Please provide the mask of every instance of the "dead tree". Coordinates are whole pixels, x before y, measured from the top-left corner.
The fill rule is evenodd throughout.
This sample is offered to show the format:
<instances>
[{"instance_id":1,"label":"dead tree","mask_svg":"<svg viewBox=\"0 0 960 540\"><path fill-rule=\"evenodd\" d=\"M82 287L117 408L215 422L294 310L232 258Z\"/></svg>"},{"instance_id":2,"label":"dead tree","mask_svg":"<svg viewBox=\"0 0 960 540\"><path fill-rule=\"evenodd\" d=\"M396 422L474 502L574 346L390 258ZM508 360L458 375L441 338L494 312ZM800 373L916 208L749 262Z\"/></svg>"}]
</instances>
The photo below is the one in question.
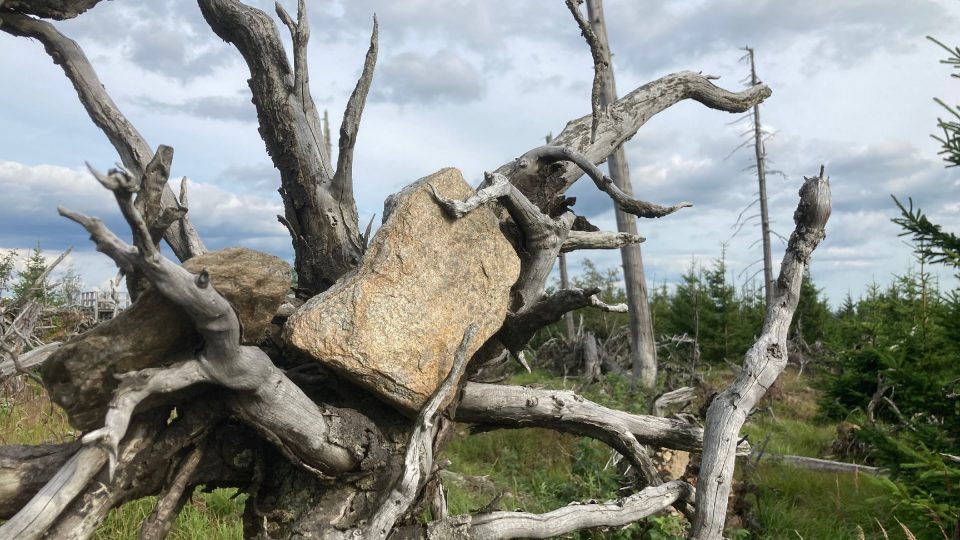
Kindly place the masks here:
<instances>
[{"instance_id":1,"label":"dead tree","mask_svg":"<svg viewBox=\"0 0 960 540\"><path fill-rule=\"evenodd\" d=\"M133 237L128 244L94 218L61 207L60 213L86 229L98 249L114 260L126 276L139 276L137 301L111 321L62 343L44 362L39 371L49 395L83 434L79 441L59 445L1 446L0 538L90 538L110 509L146 495L159 495L155 510L143 525L142 538L163 538L194 486L234 486L248 494L243 524L248 537L387 538L497 538L558 536L584 527L621 526L673 505L686 509L695 492L689 484L646 476L647 487L617 501L568 506L543 515L498 512L448 517L434 457L450 436L455 420L488 429L536 426L594 437L610 445L641 470L650 470L644 445L705 452L695 522L699 537L718 538L734 456L749 449L736 438L740 423L785 361L784 335L795 307L800 274L822 233L830 202L822 177L803 186L797 222L764 331L735 386L713 403L705 431L683 422L610 410L570 393L470 382L481 369L520 352L536 331L580 307L612 310L589 290L544 291L549 273L560 251L619 247L639 240L635 236L577 230L564 191L584 174L621 209L640 218L663 217L684 205L663 206L636 199L596 168L655 114L687 98L724 112L744 112L771 94L763 84L738 92L725 91L697 72L680 72L655 80L602 107L595 91L593 113L573 120L552 141L494 169L476 191L452 168L427 176L387 200L383 226L373 238L360 231L353 195L352 155L377 56L377 21L359 81L347 102L335 166L309 90L306 56L309 27L303 0L295 18L278 5L276 14L293 36L293 66L288 62L277 24L268 14L235 0L197 0L210 29L237 49L248 65L261 136L280 174L285 223L291 234L299 283L294 295L287 295L291 270L277 258L238 248L209 254L189 223L185 183L178 198L167 185L172 149L161 146L154 153L110 99L80 48L45 19L72 18L96 6L97 0L10 0L0 4L0 31L38 39L76 87L82 103L119 152L124 168L91 174L112 193ZM158 248L163 237L183 264L167 260ZM427 503L435 509L433 522L419 525L417 518ZM599 90L602 61L593 87Z\"/></svg>"},{"instance_id":2,"label":"dead tree","mask_svg":"<svg viewBox=\"0 0 960 540\"><path fill-rule=\"evenodd\" d=\"M650 309L640 244L629 244L620 247L629 314L631 357L631 388L639 383L647 389L655 387L657 374L657 361L652 316ZM603 69L599 69L601 85L600 94L600 106L606 107L617 100L617 95L604 17L602 0L587 0L586 4L592 36L584 27L584 35L594 51L594 56L599 59ZM612 152L607 161L611 177L618 187L630 196L633 192L626 156L621 144ZM637 236L636 218L618 207L614 207L618 232ZM575 13L579 13L575 3L570 0L566 3Z\"/></svg>"},{"instance_id":3,"label":"dead tree","mask_svg":"<svg viewBox=\"0 0 960 540\"><path fill-rule=\"evenodd\" d=\"M766 177L766 159L763 134L759 111L759 104L755 104L752 112L753 126L753 134L758 183L758 197L760 205L761 231L762 237L765 304L769 305L772 301L773 287L772 255L770 241L770 225L768 209ZM750 82L751 86L759 83L755 65L754 49L746 47L750 65Z\"/></svg>"}]
</instances>

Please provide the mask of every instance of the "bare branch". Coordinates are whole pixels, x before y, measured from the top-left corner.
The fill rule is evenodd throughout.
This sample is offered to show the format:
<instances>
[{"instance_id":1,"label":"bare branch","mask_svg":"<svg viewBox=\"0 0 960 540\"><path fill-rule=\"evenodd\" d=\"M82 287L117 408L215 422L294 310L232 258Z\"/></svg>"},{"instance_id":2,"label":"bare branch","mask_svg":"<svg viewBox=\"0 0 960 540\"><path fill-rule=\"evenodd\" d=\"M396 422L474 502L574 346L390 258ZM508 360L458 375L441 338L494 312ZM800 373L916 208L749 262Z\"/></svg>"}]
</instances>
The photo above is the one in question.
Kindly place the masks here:
<instances>
[{"instance_id":1,"label":"bare branch","mask_svg":"<svg viewBox=\"0 0 960 540\"><path fill-rule=\"evenodd\" d=\"M199 382L212 381L211 377L205 373L200 362L196 360L189 360L167 368L153 368L115 376L121 381L110 404L103 427L86 434L81 441L86 445L99 445L106 451L109 460L108 477L113 478L117 462L119 443L123 438L135 409L140 402L153 394L168 393L185 388Z\"/></svg>"},{"instance_id":2,"label":"bare branch","mask_svg":"<svg viewBox=\"0 0 960 540\"><path fill-rule=\"evenodd\" d=\"M763 329L759 338L745 355L743 367L731 386L715 397L708 409L704 440L704 449L698 481L697 509L690 538L703 539L721 538L735 463L734 444L745 419L787 365L787 333L798 303L802 277L812 252L825 236L825 226L831 211L830 187L822 166L819 176L806 179L800 190L800 200L794 215L796 227L790 238L773 291L772 300L767 306Z\"/></svg>"},{"instance_id":3,"label":"bare branch","mask_svg":"<svg viewBox=\"0 0 960 540\"><path fill-rule=\"evenodd\" d=\"M673 213L682 208L693 206L688 202L683 202L667 207L635 199L625 193L585 155L571 148L548 145L536 148L519 157L517 165L520 169L542 170L559 161L564 161L574 163L593 180L598 189L608 194L613 201L624 211L638 217L649 218L659 218Z\"/></svg>"},{"instance_id":4,"label":"bare branch","mask_svg":"<svg viewBox=\"0 0 960 540\"><path fill-rule=\"evenodd\" d=\"M0 538L6 538L22 540L34 540L40 538L70 503L87 485L107 460L107 455L101 448L87 446L75 453L58 471L15 516L0 526Z\"/></svg>"},{"instance_id":5,"label":"bare branch","mask_svg":"<svg viewBox=\"0 0 960 540\"><path fill-rule=\"evenodd\" d=\"M644 242L645 238L641 236L623 232L593 231L585 231L571 230L568 234L561 249L562 253L579 250L592 249L617 249L624 246L632 244L636 244Z\"/></svg>"},{"instance_id":6,"label":"bare branch","mask_svg":"<svg viewBox=\"0 0 960 540\"><path fill-rule=\"evenodd\" d=\"M428 184L429 188L434 199L448 214L457 219L461 218L480 207L496 200L509 196L514 188L503 175L488 175L485 179L484 184L472 195L463 201L448 198L439 194L432 184Z\"/></svg>"},{"instance_id":7,"label":"bare branch","mask_svg":"<svg viewBox=\"0 0 960 540\"><path fill-rule=\"evenodd\" d=\"M162 540L167 537L181 509L190 498L189 481L200 464L205 450L201 445L192 449L178 466L176 474L165 488L163 493L159 496L154 510L142 524L137 540Z\"/></svg>"},{"instance_id":8,"label":"bare branch","mask_svg":"<svg viewBox=\"0 0 960 540\"><path fill-rule=\"evenodd\" d=\"M628 310L625 304L608 305L604 303L596 296L601 290L594 288L586 289L572 288L558 291L548 296L541 297L534 303L515 313L509 313L496 337L515 354L523 349L528 341L532 338L537 331L561 319L565 313L581 308L592 307L609 312L624 313Z\"/></svg>"},{"instance_id":9,"label":"bare branch","mask_svg":"<svg viewBox=\"0 0 960 540\"><path fill-rule=\"evenodd\" d=\"M286 218L292 232L299 296L308 298L332 285L338 278L356 267L363 252L355 200L346 177L350 175L348 162L353 158L341 156L336 179L330 161L318 112L309 91L305 61L307 30L306 13L301 9L295 24L288 15L281 15L295 29L294 68L290 67L276 25L266 13L236 0L198 0L204 17L215 33L227 42L234 44L247 63L251 75L249 82L258 116L261 135L274 164L279 171ZM357 127L349 122L358 122L370 76L360 82L345 116L350 141L340 141L352 147ZM375 46L368 56L371 71L375 53Z\"/></svg>"},{"instance_id":10,"label":"bare branch","mask_svg":"<svg viewBox=\"0 0 960 540\"><path fill-rule=\"evenodd\" d=\"M659 486L647 488L626 498L600 503L574 503L544 514L499 511L468 516L457 516L446 520L428 524L425 531L419 530L420 537L432 539L451 538L466 538L476 540L493 540L519 538L551 538L564 536L577 530L602 527L621 527L637 521L672 505L692 498L694 490L689 484L681 481L673 481Z\"/></svg>"},{"instance_id":11,"label":"bare branch","mask_svg":"<svg viewBox=\"0 0 960 540\"><path fill-rule=\"evenodd\" d=\"M353 190L352 170L354 149L361 118L365 103L372 81L378 53L378 21L374 15L370 44L364 62L362 73L349 99L345 110L340 129L339 150L336 172L333 179L333 189L340 193L352 194Z\"/></svg>"},{"instance_id":12,"label":"bare branch","mask_svg":"<svg viewBox=\"0 0 960 540\"><path fill-rule=\"evenodd\" d=\"M565 238L571 227L575 218L572 212L564 212L559 218L554 219L545 214L503 176L497 173L486 173L481 189L464 201L457 201L442 196L430 187L434 200L451 216L457 218L493 201L500 201L521 231L526 252L521 258L521 273L513 292L514 299L511 308L515 313L525 309L541 298L545 284Z\"/></svg>"},{"instance_id":13,"label":"bare branch","mask_svg":"<svg viewBox=\"0 0 960 540\"><path fill-rule=\"evenodd\" d=\"M602 119L593 140L591 140L591 115L569 122L562 132L551 141L551 145L570 148L585 155L590 162L597 164L604 162L613 151L630 138L654 115L683 100L693 99L711 108L729 112L744 112L770 95L772 91L765 85L759 85L738 93L726 91L713 85L708 77L698 73L686 71L669 75L640 87L611 104ZM523 170L515 160L501 166L495 171L506 176L532 201L540 207L549 210L558 203L557 198L582 175L581 168L571 163L557 164L546 170Z\"/></svg>"},{"instance_id":14,"label":"bare branch","mask_svg":"<svg viewBox=\"0 0 960 540\"><path fill-rule=\"evenodd\" d=\"M41 364L52 354L59 349L61 342L51 342L31 350L28 352L18 356L19 367L11 360L0 363L0 381L18 372L32 368Z\"/></svg>"},{"instance_id":15,"label":"bare branch","mask_svg":"<svg viewBox=\"0 0 960 540\"><path fill-rule=\"evenodd\" d=\"M63 35L50 23L16 13L0 12L0 29L13 35L38 39L56 63L60 65L78 93L79 99L94 123L103 131L120 156L125 167L137 175L145 171L154 154L145 140L122 113L110 97L85 55L77 43ZM182 261L205 251L205 247L187 218L183 217L180 221L172 224L164 237L177 257ZM176 198L169 186L164 186L161 196L163 207L176 207Z\"/></svg>"},{"instance_id":16,"label":"bare branch","mask_svg":"<svg viewBox=\"0 0 960 540\"><path fill-rule=\"evenodd\" d=\"M0 3L4 9L15 11L28 15L57 20L64 20L76 17L98 4L102 0L7 0Z\"/></svg>"},{"instance_id":17,"label":"bare branch","mask_svg":"<svg viewBox=\"0 0 960 540\"><path fill-rule=\"evenodd\" d=\"M612 437L605 426L616 426L616 430L624 429L630 433L642 444L700 453L703 447L703 432L699 427L673 419L643 415L636 415L598 405L570 391L539 389L525 387L469 382L464 386L463 397L456 411L455 421L478 424L484 428L491 426L511 428L540 427L596 438L614 446ZM736 443L736 455L747 455L750 451L749 445L745 441Z\"/></svg>"},{"instance_id":18,"label":"bare branch","mask_svg":"<svg viewBox=\"0 0 960 540\"><path fill-rule=\"evenodd\" d=\"M604 113L601 99L603 72L610 67L603 50L603 44L594 32L590 23L583 15L579 8L583 0L566 0L566 4L578 25L590 49L594 67L594 76L591 95L592 116L591 127L591 142L595 141L601 117Z\"/></svg>"}]
</instances>

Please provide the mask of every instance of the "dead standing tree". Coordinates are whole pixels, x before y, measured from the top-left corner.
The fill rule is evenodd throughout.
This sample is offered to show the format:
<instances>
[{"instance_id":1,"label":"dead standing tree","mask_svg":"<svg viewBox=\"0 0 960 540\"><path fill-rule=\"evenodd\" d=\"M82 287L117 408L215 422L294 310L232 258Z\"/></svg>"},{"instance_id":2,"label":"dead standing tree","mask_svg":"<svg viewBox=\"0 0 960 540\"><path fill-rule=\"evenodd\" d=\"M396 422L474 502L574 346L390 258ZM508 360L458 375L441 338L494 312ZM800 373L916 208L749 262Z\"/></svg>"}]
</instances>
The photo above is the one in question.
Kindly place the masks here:
<instances>
[{"instance_id":1,"label":"dead standing tree","mask_svg":"<svg viewBox=\"0 0 960 540\"><path fill-rule=\"evenodd\" d=\"M624 211L639 217L660 217L678 209L633 199L596 168L655 114L687 98L721 111L744 112L771 94L762 84L736 94L716 87L702 74L684 71L658 79L601 108L595 81L594 114L570 121L550 145L533 149L490 173L476 193L450 168L415 183L389 200L383 226L373 239L361 233L353 197L352 154L377 55L377 22L360 80L347 105L334 167L309 90L306 57L309 29L302 0L295 19L278 5L276 12L293 36L293 67L288 64L276 23L265 13L235 0L198 0L212 30L237 48L247 63L262 136L281 177L285 224L292 235L300 300L285 298L290 272L278 259L239 248L208 254L187 220L186 189L178 199L167 186L171 150L162 146L154 154L108 96L80 48L44 19L72 18L97 4L97 0L6 1L0 4L0 30L39 40L75 86L85 109L117 148L126 169L92 174L113 193L134 237L130 246L96 219L62 208L61 214L85 227L95 244L127 274L141 276L142 293L132 307L110 322L64 343L40 370L47 390L85 436L69 445L1 446L0 538L90 538L110 509L144 495L159 495L156 508L143 525L140 538L163 538L195 485L235 486L249 494L243 523L248 536L347 538L548 537L587 527L620 526L693 498L692 486L647 475L648 486L616 502L570 506L542 515L506 512L448 517L434 457L449 437L453 420L496 427L540 426L604 440L643 471L650 468L643 445L705 452L700 483L694 533L703 538L719 538L734 456L747 450L736 438L744 416L783 366L785 332L794 311L800 274L822 234L830 200L823 175L805 184L778 286L777 302L769 306L765 329L735 386L712 405L706 431L681 422L606 409L571 393L469 382L477 370L521 349L536 330L583 306L611 310L589 291L574 289L545 294L544 284L560 250L619 247L626 239L611 233L577 231L564 191L584 173ZM184 264L167 261L157 247L163 236ZM429 504L434 521L420 526L415 519Z\"/></svg>"},{"instance_id":2,"label":"dead standing tree","mask_svg":"<svg viewBox=\"0 0 960 540\"><path fill-rule=\"evenodd\" d=\"M635 388L638 381L644 388L655 388L657 375L657 360L652 317L649 302L640 243L621 246L621 254L629 314L631 357L631 388ZM605 24L602 0L587 0L586 4L592 36L584 29L584 33L591 48L600 49L595 53L605 66L600 77L601 83L600 102L603 108L616 101L616 88L610 49ZM612 152L607 161L611 177L618 187L629 195L633 194L625 152L622 145ZM618 232L637 236L636 219L629 213L615 206L615 215ZM579 12L575 4L568 0L567 5L575 14Z\"/></svg>"}]
</instances>

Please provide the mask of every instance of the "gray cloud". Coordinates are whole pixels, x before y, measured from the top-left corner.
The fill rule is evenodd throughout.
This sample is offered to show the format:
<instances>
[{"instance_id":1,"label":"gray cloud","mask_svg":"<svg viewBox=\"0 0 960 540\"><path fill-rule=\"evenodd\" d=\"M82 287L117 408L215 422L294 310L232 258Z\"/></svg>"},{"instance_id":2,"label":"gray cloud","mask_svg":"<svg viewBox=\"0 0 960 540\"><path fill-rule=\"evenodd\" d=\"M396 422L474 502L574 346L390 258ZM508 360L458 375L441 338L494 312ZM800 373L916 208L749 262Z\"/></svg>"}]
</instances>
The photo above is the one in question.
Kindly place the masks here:
<instances>
[{"instance_id":1,"label":"gray cloud","mask_svg":"<svg viewBox=\"0 0 960 540\"><path fill-rule=\"evenodd\" d=\"M185 0L160 0L134 4L115 2L103 3L81 17L62 23L65 34L85 42L92 42L113 48L119 46L125 47L129 61L143 70L165 76L183 83L209 74L236 58L234 53L214 35L203 18L196 3Z\"/></svg>"},{"instance_id":2,"label":"gray cloud","mask_svg":"<svg viewBox=\"0 0 960 540\"><path fill-rule=\"evenodd\" d=\"M378 77L371 94L372 101L386 101L394 103L412 103L427 104L447 102L452 103L466 103L478 100L485 94L485 83L478 70L453 51L439 51L430 56L414 52L401 53L388 59L381 64Z\"/></svg>"},{"instance_id":3,"label":"gray cloud","mask_svg":"<svg viewBox=\"0 0 960 540\"><path fill-rule=\"evenodd\" d=\"M154 99L148 96L139 96L131 99L134 104L152 111L165 114L170 113L187 115L209 119L245 122L255 122L257 118L255 109L250 100L241 97L209 96L191 97L179 103L173 103Z\"/></svg>"},{"instance_id":4,"label":"gray cloud","mask_svg":"<svg viewBox=\"0 0 960 540\"><path fill-rule=\"evenodd\" d=\"M175 21L166 26L145 28L138 32L130 45L129 58L133 63L145 70L153 72L181 81L187 81L200 76L207 75L233 57L232 51L225 47L219 46L209 38L210 32L208 28L207 35L185 32L180 21Z\"/></svg>"},{"instance_id":5,"label":"gray cloud","mask_svg":"<svg viewBox=\"0 0 960 540\"><path fill-rule=\"evenodd\" d=\"M680 63L718 51L731 50L748 44L761 50L780 51L801 39L815 42L813 54L806 61L831 62L847 65L881 51L896 54L903 53L920 42L925 34L948 28L952 19L943 6L929 0L902 1L898 0L848 0L841 2L779 2L772 0L713 0L691 9L672 12L666 5L637 9L633 3L615 2L606 8L613 46L621 62L642 73L658 70L670 63Z\"/></svg>"},{"instance_id":6,"label":"gray cloud","mask_svg":"<svg viewBox=\"0 0 960 540\"><path fill-rule=\"evenodd\" d=\"M0 247L28 246L38 241L46 249L64 249L71 245L81 250L90 246L87 233L76 224L57 215L56 208L62 204L73 210L101 218L109 228L122 237L128 236L128 227L121 217L112 196L85 171L56 166L31 166L9 161L0 161L0 192L6 194L0 203ZM240 195L207 183L190 182L190 216L201 235L209 246L215 249L235 245L255 245L287 258L291 253L288 232L274 218L283 210L278 197L265 198L255 195Z\"/></svg>"},{"instance_id":7,"label":"gray cloud","mask_svg":"<svg viewBox=\"0 0 960 540\"><path fill-rule=\"evenodd\" d=\"M221 185L227 185L255 190L265 190L276 189L280 186L279 173L273 165L265 163L252 165L232 165L228 166L218 175L218 179Z\"/></svg>"}]
</instances>

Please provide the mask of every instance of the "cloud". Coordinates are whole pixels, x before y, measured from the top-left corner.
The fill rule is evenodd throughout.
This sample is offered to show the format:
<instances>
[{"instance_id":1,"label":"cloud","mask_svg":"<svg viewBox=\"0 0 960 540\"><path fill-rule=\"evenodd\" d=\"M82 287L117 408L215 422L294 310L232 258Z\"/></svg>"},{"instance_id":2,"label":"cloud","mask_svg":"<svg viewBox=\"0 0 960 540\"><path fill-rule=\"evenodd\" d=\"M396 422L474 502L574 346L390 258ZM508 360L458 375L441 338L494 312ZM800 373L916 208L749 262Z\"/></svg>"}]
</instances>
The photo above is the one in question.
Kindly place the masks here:
<instances>
[{"instance_id":1,"label":"cloud","mask_svg":"<svg viewBox=\"0 0 960 540\"><path fill-rule=\"evenodd\" d=\"M401 104L408 103L428 104L441 103L467 103L478 100L485 94L485 83L478 70L453 51L438 51L429 56L416 52L401 53L388 59L381 64L371 95L373 101L389 102Z\"/></svg>"},{"instance_id":2,"label":"cloud","mask_svg":"<svg viewBox=\"0 0 960 540\"><path fill-rule=\"evenodd\" d=\"M237 57L228 47L222 46L203 18L196 3L183 0L141 2L136 5L119 2L104 3L80 17L61 23L66 34L80 41L107 46L114 49L120 46L124 49L126 59L144 71L158 74L183 83L208 75Z\"/></svg>"},{"instance_id":3,"label":"cloud","mask_svg":"<svg viewBox=\"0 0 960 540\"><path fill-rule=\"evenodd\" d=\"M239 187L243 189L258 190L266 191L269 190L276 190L280 185L279 172L272 164L264 163L249 165L230 165L223 169L218 176L218 181L222 184L226 184L232 187Z\"/></svg>"},{"instance_id":4,"label":"cloud","mask_svg":"<svg viewBox=\"0 0 960 540\"><path fill-rule=\"evenodd\" d=\"M256 122L257 118L255 109L250 100L240 97L216 96L208 96L192 97L178 103L168 102L154 99L148 96L139 96L129 99L135 104L143 108L162 114L177 114L217 120L245 122L246 123Z\"/></svg>"},{"instance_id":5,"label":"cloud","mask_svg":"<svg viewBox=\"0 0 960 540\"><path fill-rule=\"evenodd\" d=\"M231 51L224 47L220 47L208 37L184 32L179 23L173 20L167 27L162 26L143 28L130 45L129 60L146 71L154 72L184 82L200 76L208 75L216 68L224 64L233 57Z\"/></svg>"},{"instance_id":6,"label":"cloud","mask_svg":"<svg viewBox=\"0 0 960 540\"><path fill-rule=\"evenodd\" d=\"M122 219L111 194L100 186L85 170L48 165L31 166L9 161L0 161L0 191L6 195L0 202L0 246L15 248L39 244L46 249L62 250L71 245L80 252L93 249L87 234L79 225L56 215L56 206L62 204L75 211L101 218L107 226L122 238L128 237L129 228ZM208 183L189 182L190 208L189 214L197 230L210 248L215 249L231 246L248 246L266 250L283 257L290 257L292 252L287 231L274 217L284 211L278 197L266 198L251 194L237 194Z\"/></svg>"},{"instance_id":7,"label":"cloud","mask_svg":"<svg viewBox=\"0 0 960 540\"><path fill-rule=\"evenodd\" d=\"M848 0L841 2L784 3L773 0L712 0L688 9L669 9L666 4L642 10L631 7L632 3L614 2L605 9L614 49L623 64L644 73L660 69L667 65L685 62L720 51L736 49L748 44L762 51L781 51L800 41L812 43L812 50L805 61L810 62L849 65L881 52L888 54L903 54L920 42L925 34L949 28L953 19L942 5L929 0L902 1L898 0Z\"/></svg>"}]
</instances>

